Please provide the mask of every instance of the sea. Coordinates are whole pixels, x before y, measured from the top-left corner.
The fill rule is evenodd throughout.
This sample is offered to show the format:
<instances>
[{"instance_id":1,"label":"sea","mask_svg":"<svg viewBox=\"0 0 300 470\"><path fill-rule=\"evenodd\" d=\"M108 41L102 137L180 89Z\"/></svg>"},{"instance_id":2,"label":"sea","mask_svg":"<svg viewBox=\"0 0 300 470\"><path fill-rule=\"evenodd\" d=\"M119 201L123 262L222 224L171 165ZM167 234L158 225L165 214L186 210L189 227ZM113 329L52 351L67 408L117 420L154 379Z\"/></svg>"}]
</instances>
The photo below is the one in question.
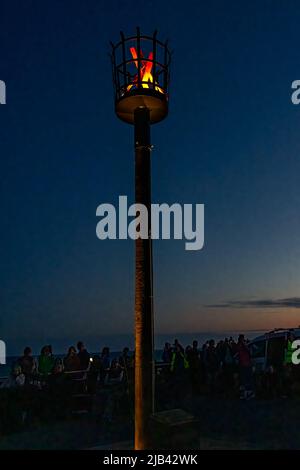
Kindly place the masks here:
<instances>
[{"instance_id":1,"label":"sea","mask_svg":"<svg viewBox=\"0 0 300 470\"><path fill-rule=\"evenodd\" d=\"M193 340L197 340L200 348L207 340L213 339L217 342L222 339L232 337L236 340L240 332L232 332L215 333L217 332L184 333L178 333L167 335L155 335L155 349L154 353L156 361L161 361L162 353L165 342L174 343L175 337L185 347L192 344ZM133 335L120 335L116 336L112 335L107 337L103 336L97 340L95 338L91 339L91 344L87 340L85 343L91 355L96 354L100 354L102 347L106 346L110 347L110 355L112 359L120 356L124 346L130 347L131 355L134 348L134 340ZM68 347L72 344L76 345L76 341L70 342L70 340L66 341L67 347L62 347L62 344L55 341L48 337L42 344L51 344L54 356L58 358L62 358L66 355ZM19 355L14 354L6 356L6 364L0 364L0 378L7 377L10 373L14 364L22 354L22 348ZM244 332L246 338L251 339L264 333L264 330L252 330ZM34 357L38 357L41 346L34 347L34 345L31 345ZM102 344L98 349L95 344Z\"/></svg>"}]
</instances>

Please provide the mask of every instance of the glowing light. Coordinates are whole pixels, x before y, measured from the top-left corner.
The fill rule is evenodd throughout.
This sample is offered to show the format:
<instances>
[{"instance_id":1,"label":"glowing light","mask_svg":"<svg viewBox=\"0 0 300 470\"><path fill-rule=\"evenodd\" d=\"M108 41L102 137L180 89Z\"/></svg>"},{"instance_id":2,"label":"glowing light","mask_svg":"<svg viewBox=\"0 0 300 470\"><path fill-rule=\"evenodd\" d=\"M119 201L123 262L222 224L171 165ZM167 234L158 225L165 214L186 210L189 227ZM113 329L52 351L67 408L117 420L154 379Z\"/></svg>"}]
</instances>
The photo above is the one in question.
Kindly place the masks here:
<instances>
[{"instance_id":1,"label":"glowing light","mask_svg":"<svg viewBox=\"0 0 300 470\"><path fill-rule=\"evenodd\" d=\"M151 72L153 65L153 52L150 52L147 60L141 60L140 75L140 83L143 88L150 88L148 83L153 83L153 76ZM130 50L136 68L138 68L138 56L135 47L131 47ZM130 89L138 84L138 74L136 74L133 80L133 84L128 85L127 91L130 91ZM161 93L164 93L162 89L157 85L155 85L155 90ZM140 59L144 59L142 51L140 51Z\"/></svg>"}]
</instances>

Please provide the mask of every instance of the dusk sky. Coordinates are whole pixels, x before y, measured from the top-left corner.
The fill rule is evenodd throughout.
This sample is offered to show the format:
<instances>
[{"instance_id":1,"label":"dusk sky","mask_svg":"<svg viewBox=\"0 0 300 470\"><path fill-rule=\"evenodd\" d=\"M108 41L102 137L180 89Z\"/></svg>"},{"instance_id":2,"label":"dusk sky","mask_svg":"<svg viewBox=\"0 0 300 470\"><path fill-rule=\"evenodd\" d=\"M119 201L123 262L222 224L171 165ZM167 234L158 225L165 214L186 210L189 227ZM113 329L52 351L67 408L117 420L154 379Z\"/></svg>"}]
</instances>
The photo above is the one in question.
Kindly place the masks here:
<instances>
[{"instance_id":1,"label":"dusk sky","mask_svg":"<svg viewBox=\"0 0 300 470\"><path fill-rule=\"evenodd\" d=\"M0 107L1 199L0 339L6 341L8 351L15 353L28 344L40 346L48 342L67 347L79 338L91 344L104 335L133 334L134 300L134 242L130 240L99 240L96 236L96 207L105 201L117 205L119 195L127 195L130 203L134 202L134 169L133 128L117 119L114 110L109 41L118 41L120 29L127 35L134 34L137 25L146 34L158 29L161 40L169 39L173 51L169 115L166 120L152 127L152 202L205 203L205 245L201 251L186 251L181 240L154 241L154 300L156 333L165 334L256 330L300 325L300 107L291 103L291 83L300 78L299 45L300 4L298 0L208 1L110 1L28 1L2 0L0 8L0 79L7 83L7 104Z\"/></svg>"}]
</instances>

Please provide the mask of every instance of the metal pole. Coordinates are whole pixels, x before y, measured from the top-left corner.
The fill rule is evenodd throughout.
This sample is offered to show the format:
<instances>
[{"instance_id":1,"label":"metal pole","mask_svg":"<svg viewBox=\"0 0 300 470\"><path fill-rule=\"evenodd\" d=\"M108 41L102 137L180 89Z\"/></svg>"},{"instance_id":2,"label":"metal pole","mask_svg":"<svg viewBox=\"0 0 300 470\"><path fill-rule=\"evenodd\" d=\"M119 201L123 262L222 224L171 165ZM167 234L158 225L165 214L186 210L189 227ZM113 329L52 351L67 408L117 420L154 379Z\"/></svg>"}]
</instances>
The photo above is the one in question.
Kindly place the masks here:
<instances>
[{"instance_id":1,"label":"metal pole","mask_svg":"<svg viewBox=\"0 0 300 470\"><path fill-rule=\"evenodd\" d=\"M151 213L151 156L150 133L150 113L147 107L138 107L134 113L135 147L135 202L144 205L148 208L148 239L137 238L136 242L135 279L135 450L147 449L150 445L148 429L150 417L154 410L154 377L153 344L152 267Z\"/></svg>"}]
</instances>

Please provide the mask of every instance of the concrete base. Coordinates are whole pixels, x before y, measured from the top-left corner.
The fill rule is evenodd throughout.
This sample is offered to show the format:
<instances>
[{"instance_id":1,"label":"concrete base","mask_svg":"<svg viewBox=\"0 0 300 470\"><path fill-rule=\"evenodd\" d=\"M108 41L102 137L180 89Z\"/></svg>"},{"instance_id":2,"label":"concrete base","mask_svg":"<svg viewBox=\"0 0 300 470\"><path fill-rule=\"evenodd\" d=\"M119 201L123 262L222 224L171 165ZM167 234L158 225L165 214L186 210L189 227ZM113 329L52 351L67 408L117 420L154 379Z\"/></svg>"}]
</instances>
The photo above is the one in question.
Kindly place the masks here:
<instances>
[{"instance_id":1,"label":"concrete base","mask_svg":"<svg viewBox=\"0 0 300 470\"><path fill-rule=\"evenodd\" d=\"M198 420L191 414L181 409L175 409L171 410L156 413L152 416L150 424L150 432L152 436L152 443L151 447L154 449L183 449L198 448L200 440L199 431L197 427Z\"/></svg>"}]
</instances>

